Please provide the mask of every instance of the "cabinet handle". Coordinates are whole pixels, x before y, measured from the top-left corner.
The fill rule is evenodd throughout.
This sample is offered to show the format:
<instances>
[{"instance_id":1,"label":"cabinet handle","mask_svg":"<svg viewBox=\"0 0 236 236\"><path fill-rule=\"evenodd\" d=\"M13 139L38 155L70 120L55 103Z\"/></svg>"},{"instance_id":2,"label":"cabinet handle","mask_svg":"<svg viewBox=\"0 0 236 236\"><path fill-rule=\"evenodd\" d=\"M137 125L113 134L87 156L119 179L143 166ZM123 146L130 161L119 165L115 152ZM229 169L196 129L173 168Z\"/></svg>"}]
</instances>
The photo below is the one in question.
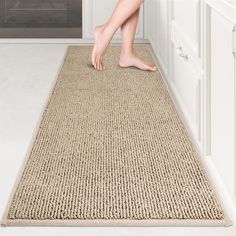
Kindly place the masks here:
<instances>
[{"instance_id":1,"label":"cabinet handle","mask_svg":"<svg viewBox=\"0 0 236 236\"><path fill-rule=\"evenodd\" d=\"M186 53L185 55L181 46L178 47L176 47L176 54L181 57L187 60L189 59L188 55Z\"/></svg>"}]
</instances>

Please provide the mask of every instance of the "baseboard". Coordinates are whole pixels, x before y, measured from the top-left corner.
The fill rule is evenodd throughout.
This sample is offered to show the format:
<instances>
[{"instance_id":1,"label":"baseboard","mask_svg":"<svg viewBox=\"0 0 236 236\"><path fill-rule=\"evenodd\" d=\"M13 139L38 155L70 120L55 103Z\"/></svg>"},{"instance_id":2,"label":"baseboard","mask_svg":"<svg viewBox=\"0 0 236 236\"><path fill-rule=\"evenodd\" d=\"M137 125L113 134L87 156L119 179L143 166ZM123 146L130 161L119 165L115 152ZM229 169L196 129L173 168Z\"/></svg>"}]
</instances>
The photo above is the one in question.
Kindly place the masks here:
<instances>
[{"instance_id":1,"label":"baseboard","mask_svg":"<svg viewBox=\"0 0 236 236\"><path fill-rule=\"evenodd\" d=\"M82 39L64 38L0 38L0 44L91 44L93 43L93 39ZM140 44L146 44L150 42L146 39L135 39L135 43ZM112 39L112 43L121 43L121 39L114 39L113 41Z\"/></svg>"}]
</instances>

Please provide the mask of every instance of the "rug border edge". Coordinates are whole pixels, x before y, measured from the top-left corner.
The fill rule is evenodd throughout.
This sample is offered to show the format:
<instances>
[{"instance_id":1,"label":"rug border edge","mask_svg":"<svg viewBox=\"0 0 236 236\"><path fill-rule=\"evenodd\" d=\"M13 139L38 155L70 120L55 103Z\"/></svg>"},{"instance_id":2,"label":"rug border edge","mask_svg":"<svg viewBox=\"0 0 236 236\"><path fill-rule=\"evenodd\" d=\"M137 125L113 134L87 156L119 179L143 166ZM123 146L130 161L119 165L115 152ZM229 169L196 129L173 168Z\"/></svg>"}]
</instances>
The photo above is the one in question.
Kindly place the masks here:
<instances>
[{"instance_id":1,"label":"rug border edge","mask_svg":"<svg viewBox=\"0 0 236 236\"><path fill-rule=\"evenodd\" d=\"M78 219L72 220L19 220L7 219L1 226L8 227L48 227L52 226L57 227L228 227L232 226L232 222L227 219L219 220L215 220L187 219L181 220L183 219L175 220L177 219L158 220L152 219L154 220L125 220L127 219L121 220L122 219L116 220L76 220Z\"/></svg>"}]
</instances>

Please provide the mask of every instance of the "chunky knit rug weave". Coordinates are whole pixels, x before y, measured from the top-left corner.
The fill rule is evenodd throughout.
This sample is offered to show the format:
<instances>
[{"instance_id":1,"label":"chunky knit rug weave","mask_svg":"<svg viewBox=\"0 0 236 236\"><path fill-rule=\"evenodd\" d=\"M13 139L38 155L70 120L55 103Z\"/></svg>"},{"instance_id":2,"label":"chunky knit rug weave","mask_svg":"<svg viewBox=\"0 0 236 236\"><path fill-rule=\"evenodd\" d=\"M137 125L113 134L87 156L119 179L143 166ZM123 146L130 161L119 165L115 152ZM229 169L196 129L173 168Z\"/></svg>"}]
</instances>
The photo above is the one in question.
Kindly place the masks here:
<instances>
[{"instance_id":1,"label":"chunky knit rug weave","mask_svg":"<svg viewBox=\"0 0 236 236\"><path fill-rule=\"evenodd\" d=\"M100 72L96 71L89 65L91 46L70 46L67 53L65 60L41 118L21 172L9 202L3 224L8 226L13 225L35 225L120 226L124 225L137 226L190 225L210 226L215 225L228 225L229 222L224 213L210 184L198 155L180 118L159 72L144 72L134 68L126 69L118 67L120 47L112 46L108 49L105 61L107 70ZM152 57L147 46L140 45L135 47L137 52L145 61L153 61Z\"/></svg>"}]
</instances>

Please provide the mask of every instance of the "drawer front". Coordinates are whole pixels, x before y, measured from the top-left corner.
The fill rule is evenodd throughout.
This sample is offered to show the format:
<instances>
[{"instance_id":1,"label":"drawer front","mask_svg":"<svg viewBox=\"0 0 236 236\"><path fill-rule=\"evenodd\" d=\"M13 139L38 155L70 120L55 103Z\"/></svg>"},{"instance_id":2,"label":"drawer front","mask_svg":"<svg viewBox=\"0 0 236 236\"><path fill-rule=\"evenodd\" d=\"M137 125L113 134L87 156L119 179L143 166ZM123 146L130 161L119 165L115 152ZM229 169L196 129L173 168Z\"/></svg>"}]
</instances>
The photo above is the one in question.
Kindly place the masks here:
<instances>
[{"instance_id":1,"label":"drawer front","mask_svg":"<svg viewBox=\"0 0 236 236\"><path fill-rule=\"evenodd\" d=\"M173 59L173 86L174 86L178 96L181 101L182 107L185 113L188 123L192 130L193 134L198 142L201 142L201 129L200 125L201 119L201 92L202 74L198 73L196 69L185 56L186 56L183 50L177 48L174 52Z\"/></svg>"},{"instance_id":2,"label":"drawer front","mask_svg":"<svg viewBox=\"0 0 236 236\"><path fill-rule=\"evenodd\" d=\"M201 55L201 40L202 36L201 32L202 30L201 23L202 5L202 1L200 0L175 0L177 1L173 1L173 11L172 30L179 34L186 47L188 47L188 49L196 58L200 59Z\"/></svg>"}]
</instances>

